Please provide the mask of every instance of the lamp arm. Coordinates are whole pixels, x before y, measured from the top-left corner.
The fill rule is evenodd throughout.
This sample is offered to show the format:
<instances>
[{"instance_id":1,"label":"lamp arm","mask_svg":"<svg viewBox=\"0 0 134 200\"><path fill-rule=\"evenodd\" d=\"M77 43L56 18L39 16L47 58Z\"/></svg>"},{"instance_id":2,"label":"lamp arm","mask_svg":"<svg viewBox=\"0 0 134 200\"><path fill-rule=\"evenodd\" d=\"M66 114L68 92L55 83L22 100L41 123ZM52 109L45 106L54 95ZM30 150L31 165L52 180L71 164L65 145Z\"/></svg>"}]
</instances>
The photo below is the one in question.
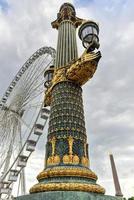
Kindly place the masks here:
<instances>
[{"instance_id":1,"label":"lamp arm","mask_svg":"<svg viewBox=\"0 0 134 200\"><path fill-rule=\"evenodd\" d=\"M93 52L87 53L87 51L85 51L80 58L75 61L76 62L71 63L68 65L58 69L54 72L54 75L50 85L52 86L48 87L45 93L45 97L44 102L45 106L49 106L51 103L52 90L54 86L60 82L65 81L72 81L81 86L85 84L88 80L92 78L97 68L98 63L100 58L101 58L101 54L99 50L97 53Z\"/></svg>"}]
</instances>

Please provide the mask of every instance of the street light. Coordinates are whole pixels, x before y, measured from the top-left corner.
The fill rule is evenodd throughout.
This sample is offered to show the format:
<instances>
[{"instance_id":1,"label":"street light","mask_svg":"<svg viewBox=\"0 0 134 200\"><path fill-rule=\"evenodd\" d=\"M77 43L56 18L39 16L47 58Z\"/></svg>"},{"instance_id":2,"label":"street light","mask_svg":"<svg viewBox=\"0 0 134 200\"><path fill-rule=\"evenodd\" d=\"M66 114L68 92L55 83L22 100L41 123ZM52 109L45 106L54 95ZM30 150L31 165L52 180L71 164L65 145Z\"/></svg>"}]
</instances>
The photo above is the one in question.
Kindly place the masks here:
<instances>
[{"instance_id":1,"label":"street light","mask_svg":"<svg viewBox=\"0 0 134 200\"><path fill-rule=\"evenodd\" d=\"M44 75L45 81L44 85L47 89L50 85L51 81L53 77L54 70L54 66L52 66L54 65L50 66L48 70L45 71Z\"/></svg>"},{"instance_id":2,"label":"street light","mask_svg":"<svg viewBox=\"0 0 134 200\"><path fill-rule=\"evenodd\" d=\"M87 52L90 52L95 50L96 47L98 50L99 46L99 36L98 38L99 32L99 27L97 23L93 21L84 21L80 27L79 30L78 35L79 33L79 37L82 41L83 46L87 49Z\"/></svg>"}]
</instances>

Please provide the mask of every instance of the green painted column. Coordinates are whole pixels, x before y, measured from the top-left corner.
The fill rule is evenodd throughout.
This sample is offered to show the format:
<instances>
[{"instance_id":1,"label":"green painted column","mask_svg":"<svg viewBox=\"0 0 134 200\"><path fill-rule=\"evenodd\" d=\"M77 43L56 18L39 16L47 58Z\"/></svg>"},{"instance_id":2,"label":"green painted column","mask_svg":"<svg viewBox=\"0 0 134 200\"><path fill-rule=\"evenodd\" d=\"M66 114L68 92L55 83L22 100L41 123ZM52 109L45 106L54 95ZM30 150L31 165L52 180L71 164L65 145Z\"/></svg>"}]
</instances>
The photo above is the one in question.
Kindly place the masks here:
<instances>
[{"instance_id":1,"label":"green painted column","mask_svg":"<svg viewBox=\"0 0 134 200\"><path fill-rule=\"evenodd\" d=\"M88 163L88 150L86 144L87 140L84 117L83 104L82 95L82 91L81 87L72 82L66 81L67 82L62 82L58 84L53 88L52 95L52 99L50 117L48 133L47 151L46 158L47 163L47 167L54 166L76 165L81 166L85 166L83 165L89 166L87 165L89 164L84 162L86 158ZM54 149L54 153L53 150L53 143L55 143ZM52 163L52 155L54 160Z\"/></svg>"}]
</instances>

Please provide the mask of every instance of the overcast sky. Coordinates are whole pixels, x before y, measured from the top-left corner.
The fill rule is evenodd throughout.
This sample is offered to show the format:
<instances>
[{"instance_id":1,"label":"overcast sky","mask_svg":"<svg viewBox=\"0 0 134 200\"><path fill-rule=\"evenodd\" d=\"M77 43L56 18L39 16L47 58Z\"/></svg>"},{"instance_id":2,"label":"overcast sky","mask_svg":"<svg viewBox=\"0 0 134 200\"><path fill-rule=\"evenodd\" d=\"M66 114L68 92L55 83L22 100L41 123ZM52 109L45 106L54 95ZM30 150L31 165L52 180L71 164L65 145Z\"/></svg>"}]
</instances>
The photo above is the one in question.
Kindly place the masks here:
<instances>
[{"instance_id":1,"label":"overcast sky","mask_svg":"<svg viewBox=\"0 0 134 200\"><path fill-rule=\"evenodd\" d=\"M105 187L107 194L115 195L109 159L109 152L112 152L114 155L123 194L128 197L134 195L134 63L134 0L69 0L76 8L77 16L86 19L93 19L99 23L100 29L100 49L102 53L102 57L95 75L93 79L86 84L83 88L84 107L85 111L87 135L88 135L91 169L98 175L99 179L98 183ZM57 31L51 28L51 22L56 19L59 8L64 1L62 0L0 0L0 45L1 49L0 58L0 97L2 95L21 66L32 53L42 46L51 46L56 48L57 35ZM36 175L43 169L44 161L44 148L46 139L42 138L42 140L38 145L38 150L31 156L27 169L27 191L36 181ZM84 50L78 38L79 55Z\"/></svg>"}]
</instances>

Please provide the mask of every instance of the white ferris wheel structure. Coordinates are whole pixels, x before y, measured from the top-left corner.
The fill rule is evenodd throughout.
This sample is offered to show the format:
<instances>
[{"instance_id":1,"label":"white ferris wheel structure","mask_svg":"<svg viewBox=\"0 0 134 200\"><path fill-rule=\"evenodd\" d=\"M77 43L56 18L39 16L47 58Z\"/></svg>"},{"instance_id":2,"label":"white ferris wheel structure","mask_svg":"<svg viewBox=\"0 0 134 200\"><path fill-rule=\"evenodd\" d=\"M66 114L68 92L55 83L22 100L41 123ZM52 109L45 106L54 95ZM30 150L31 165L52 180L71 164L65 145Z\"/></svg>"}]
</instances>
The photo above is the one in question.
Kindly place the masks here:
<instances>
[{"instance_id":1,"label":"white ferris wheel structure","mask_svg":"<svg viewBox=\"0 0 134 200\"><path fill-rule=\"evenodd\" d=\"M43 107L44 91L44 73L50 66L54 64L55 56L55 49L48 47L42 47L33 54L24 64L18 72L7 89L0 101L0 199L12 199L12 193L15 181L17 183L16 196L25 194L26 192L25 181L26 183L25 170L26 166L29 159L32 153L35 149L39 139L42 134L48 118L49 114L49 108Z\"/></svg>"}]
</instances>

